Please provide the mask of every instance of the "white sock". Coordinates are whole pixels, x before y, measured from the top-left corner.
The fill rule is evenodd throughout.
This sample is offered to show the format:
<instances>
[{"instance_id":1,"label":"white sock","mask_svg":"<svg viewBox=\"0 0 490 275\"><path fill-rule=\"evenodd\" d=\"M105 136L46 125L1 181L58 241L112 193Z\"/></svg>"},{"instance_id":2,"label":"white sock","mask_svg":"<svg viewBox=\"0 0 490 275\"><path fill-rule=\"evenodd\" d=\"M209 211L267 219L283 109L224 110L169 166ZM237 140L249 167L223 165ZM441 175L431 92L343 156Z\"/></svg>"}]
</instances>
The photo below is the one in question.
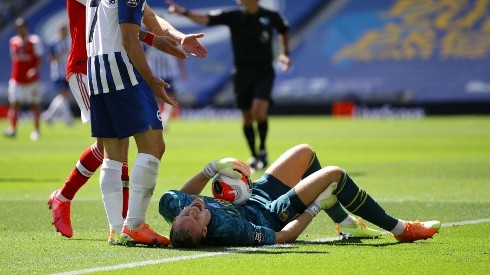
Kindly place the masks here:
<instances>
[{"instance_id":1,"label":"white sock","mask_svg":"<svg viewBox=\"0 0 490 275\"><path fill-rule=\"evenodd\" d=\"M405 221L398 219L398 222L396 226L391 230L389 231L395 235L401 235L405 229Z\"/></svg>"},{"instance_id":2,"label":"white sock","mask_svg":"<svg viewBox=\"0 0 490 275\"><path fill-rule=\"evenodd\" d=\"M61 192L57 192L56 198L61 201L63 202L72 201L68 199L61 194Z\"/></svg>"},{"instance_id":3,"label":"white sock","mask_svg":"<svg viewBox=\"0 0 490 275\"><path fill-rule=\"evenodd\" d=\"M108 159L104 159L101 167L100 174L100 187L105 208L110 228L111 229L120 232L124 221L122 217L122 183L121 179L122 167L122 162L120 162Z\"/></svg>"},{"instance_id":4,"label":"white sock","mask_svg":"<svg viewBox=\"0 0 490 275\"><path fill-rule=\"evenodd\" d=\"M145 218L145 214L151 199L156 183L160 161L159 159L149 154L138 153L130 177L130 189L128 210L127 217L124 223L130 231L136 229Z\"/></svg>"},{"instance_id":5,"label":"white sock","mask_svg":"<svg viewBox=\"0 0 490 275\"><path fill-rule=\"evenodd\" d=\"M64 100L63 96L59 94L52 100L47 110L43 113L45 119L53 119L53 118L58 110L60 105L61 104L62 104Z\"/></svg>"}]
</instances>

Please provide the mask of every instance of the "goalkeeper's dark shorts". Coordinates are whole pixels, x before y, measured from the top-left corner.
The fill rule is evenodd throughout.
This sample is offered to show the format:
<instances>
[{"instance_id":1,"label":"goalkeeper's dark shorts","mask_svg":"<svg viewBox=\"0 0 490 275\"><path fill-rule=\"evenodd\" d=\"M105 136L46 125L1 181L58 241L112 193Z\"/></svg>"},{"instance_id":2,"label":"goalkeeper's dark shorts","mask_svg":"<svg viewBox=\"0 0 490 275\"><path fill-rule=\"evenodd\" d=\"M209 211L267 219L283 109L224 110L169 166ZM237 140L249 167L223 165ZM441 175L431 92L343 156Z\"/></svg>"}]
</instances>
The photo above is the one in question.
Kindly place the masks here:
<instances>
[{"instance_id":1,"label":"goalkeeper's dark shorts","mask_svg":"<svg viewBox=\"0 0 490 275\"><path fill-rule=\"evenodd\" d=\"M279 231L288 223L299 215L304 212L306 206L299 198L294 189L293 189L286 185L270 174L265 173L262 177L255 181L254 180L254 185L251 198L249 200L257 203L267 209L270 218L270 222L275 231Z\"/></svg>"}]
</instances>

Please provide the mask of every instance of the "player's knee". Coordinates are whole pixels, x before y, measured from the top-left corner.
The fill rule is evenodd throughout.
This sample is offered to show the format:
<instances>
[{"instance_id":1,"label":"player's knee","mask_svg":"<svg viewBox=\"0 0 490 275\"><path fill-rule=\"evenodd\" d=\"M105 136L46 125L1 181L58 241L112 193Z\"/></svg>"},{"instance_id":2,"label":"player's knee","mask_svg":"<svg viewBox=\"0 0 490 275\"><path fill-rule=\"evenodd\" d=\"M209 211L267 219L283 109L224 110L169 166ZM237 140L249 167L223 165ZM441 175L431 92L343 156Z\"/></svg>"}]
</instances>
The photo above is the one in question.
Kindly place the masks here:
<instances>
[{"instance_id":1,"label":"player's knee","mask_svg":"<svg viewBox=\"0 0 490 275\"><path fill-rule=\"evenodd\" d=\"M299 154L306 156L308 156L310 160L311 158L311 157L314 153L314 149L308 144L304 143L306 144L300 144L296 146L295 147Z\"/></svg>"},{"instance_id":2,"label":"player's knee","mask_svg":"<svg viewBox=\"0 0 490 275\"><path fill-rule=\"evenodd\" d=\"M330 165L323 168L328 174L330 174L334 181L339 182L343 173L344 173L344 170L340 167L332 165Z\"/></svg>"}]
</instances>

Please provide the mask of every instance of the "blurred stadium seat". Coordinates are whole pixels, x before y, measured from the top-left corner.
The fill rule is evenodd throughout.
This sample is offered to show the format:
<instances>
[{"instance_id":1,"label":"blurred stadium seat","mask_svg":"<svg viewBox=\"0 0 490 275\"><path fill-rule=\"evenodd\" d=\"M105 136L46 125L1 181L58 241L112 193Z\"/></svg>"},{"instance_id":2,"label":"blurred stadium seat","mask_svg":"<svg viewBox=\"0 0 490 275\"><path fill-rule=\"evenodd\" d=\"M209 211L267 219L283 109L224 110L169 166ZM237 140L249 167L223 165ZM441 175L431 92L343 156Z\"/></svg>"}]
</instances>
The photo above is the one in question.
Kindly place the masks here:
<instances>
[{"instance_id":1,"label":"blurred stadium seat","mask_svg":"<svg viewBox=\"0 0 490 275\"><path fill-rule=\"evenodd\" d=\"M465 1L453 6L454 1L438 0L436 5L431 1L415 1L408 5L407 1L389 0L356 1L352 0L310 0L306 1L288 0L261 0L261 4L269 8L281 10L289 21L291 29L293 68L288 72L278 72L273 95L275 104L270 111L274 113L320 113L331 114L333 103L347 100L364 107L385 105L424 107L428 113L490 113L490 75L487 68L490 63L490 35L484 24L490 20L490 9L483 10L477 6L477 0ZM154 10L184 33L203 32L207 35L202 41L209 48L209 56L204 60L192 58L186 61L189 76L179 89L181 105L185 107L199 107L208 106L233 107L233 99L231 95L230 75L233 63L227 27L206 28L195 24L186 18L166 13L165 0L147 0ZM65 7L57 0L42 0L25 15L32 31L41 35L47 44L52 38L52 29L66 19ZM225 0L203 1L180 0L186 7L207 11L219 8L235 7L235 1ZM0 34L0 60L9 60L8 50L8 39L15 33L11 24L7 24ZM6 92L11 64L0 67L0 105L6 103ZM48 102L54 94L47 73L48 62L44 62L43 81L44 101ZM2 1L1 5L28 1ZM444 16L446 10L451 10L452 17Z\"/></svg>"}]
</instances>

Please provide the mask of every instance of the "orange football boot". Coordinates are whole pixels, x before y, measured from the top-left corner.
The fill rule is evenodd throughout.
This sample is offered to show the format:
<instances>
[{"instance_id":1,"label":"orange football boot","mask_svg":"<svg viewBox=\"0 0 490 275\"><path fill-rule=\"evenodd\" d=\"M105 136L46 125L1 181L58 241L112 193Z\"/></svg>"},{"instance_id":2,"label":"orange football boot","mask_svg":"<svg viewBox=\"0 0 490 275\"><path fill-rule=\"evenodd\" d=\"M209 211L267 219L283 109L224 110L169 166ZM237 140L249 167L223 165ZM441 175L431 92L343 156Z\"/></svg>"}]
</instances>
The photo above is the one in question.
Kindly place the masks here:
<instances>
[{"instance_id":1,"label":"orange football boot","mask_svg":"<svg viewBox=\"0 0 490 275\"><path fill-rule=\"evenodd\" d=\"M133 230L129 230L126 225L124 225L121 234L121 241L127 245L132 246L136 244L142 244L150 246L167 246L170 244L170 240L164 236L160 235L151 229L150 229L148 224L143 221L137 229Z\"/></svg>"},{"instance_id":2,"label":"orange football boot","mask_svg":"<svg viewBox=\"0 0 490 275\"><path fill-rule=\"evenodd\" d=\"M424 222L414 221L409 221L404 223L406 227L401 235L396 235L394 236L398 241L403 242L411 242L419 240L424 240L430 238L437 233L441 226L441 221L428 221Z\"/></svg>"}]
</instances>

